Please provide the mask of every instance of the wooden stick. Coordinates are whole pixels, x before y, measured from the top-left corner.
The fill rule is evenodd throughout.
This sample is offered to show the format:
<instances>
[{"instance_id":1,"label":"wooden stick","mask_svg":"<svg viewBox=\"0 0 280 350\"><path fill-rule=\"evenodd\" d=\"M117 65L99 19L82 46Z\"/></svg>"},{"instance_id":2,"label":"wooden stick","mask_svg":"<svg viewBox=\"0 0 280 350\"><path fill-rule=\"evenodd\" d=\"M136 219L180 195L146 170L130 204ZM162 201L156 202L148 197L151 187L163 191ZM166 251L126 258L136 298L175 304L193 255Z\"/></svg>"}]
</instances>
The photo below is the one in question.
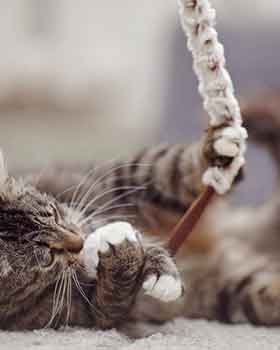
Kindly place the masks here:
<instances>
[{"instance_id":1,"label":"wooden stick","mask_svg":"<svg viewBox=\"0 0 280 350\"><path fill-rule=\"evenodd\" d=\"M205 209L215 194L215 190L211 187L207 186L205 190L202 193L192 205L186 212L185 214L179 222L175 227L171 233L171 237L168 241L166 247L172 256L176 254L186 239L189 237L198 221L203 213Z\"/></svg>"}]
</instances>

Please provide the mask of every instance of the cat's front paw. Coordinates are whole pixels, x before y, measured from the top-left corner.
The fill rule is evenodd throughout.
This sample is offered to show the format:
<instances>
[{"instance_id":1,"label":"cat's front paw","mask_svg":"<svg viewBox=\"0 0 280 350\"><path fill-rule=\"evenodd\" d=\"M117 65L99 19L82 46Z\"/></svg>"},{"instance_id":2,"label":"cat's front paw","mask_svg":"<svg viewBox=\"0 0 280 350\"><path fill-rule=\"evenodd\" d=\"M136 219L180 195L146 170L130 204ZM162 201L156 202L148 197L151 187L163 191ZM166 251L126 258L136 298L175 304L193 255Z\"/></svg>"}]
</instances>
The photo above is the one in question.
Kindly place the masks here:
<instances>
[{"instance_id":1,"label":"cat's front paw","mask_svg":"<svg viewBox=\"0 0 280 350\"><path fill-rule=\"evenodd\" d=\"M86 239L83 252L82 261L88 277L96 280L95 287L90 301L94 304L94 315L96 326L100 327L104 329L114 327L127 318L138 292L141 281L142 271L145 261L145 257L144 250L137 231L129 223L123 222L116 222L100 227Z\"/></svg>"},{"instance_id":2,"label":"cat's front paw","mask_svg":"<svg viewBox=\"0 0 280 350\"><path fill-rule=\"evenodd\" d=\"M152 297L158 300L165 302L169 302L174 301L181 297L184 291L183 284L178 270L176 265L173 260L165 249L155 247L150 249L146 252L146 256L145 277L143 282L142 287L144 294Z\"/></svg>"},{"instance_id":3,"label":"cat's front paw","mask_svg":"<svg viewBox=\"0 0 280 350\"><path fill-rule=\"evenodd\" d=\"M202 179L204 184L213 187L218 194L223 194L230 190L232 184L238 175L242 175L241 170L245 162L244 157L244 153L246 149L246 144L247 132L242 126L238 125L232 126L221 126L217 128L212 127L208 129L207 136L203 148L203 152L204 158L207 162L206 167L207 169L204 174Z\"/></svg>"},{"instance_id":4,"label":"cat's front paw","mask_svg":"<svg viewBox=\"0 0 280 350\"><path fill-rule=\"evenodd\" d=\"M109 224L105 225L99 228L92 234L86 239L85 244L83 250L82 261L90 277L95 278L97 275L97 270L100 260L100 255L109 253L111 249L115 249L121 245L126 242L136 246L139 241L139 236L137 232L129 223L123 222L116 222Z\"/></svg>"},{"instance_id":5,"label":"cat's front paw","mask_svg":"<svg viewBox=\"0 0 280 350\"><path fill-rule=\"evenodd\" d=\"M214 128L210 128L208 131L204 147L204 154L206 158L209 162L211 166L226 166L230 164L233 159L243 154L245 145L244 141L247 137L247 133L244 127L238 126L225 126L227 127Z\"/></svg>"},{"instance_id":6,"label":"cat's front paw","mask_svg":"<svg viewBox=\"0 0 280 350\"><path fill-rule=\"evenodd\" d=\"M169 302L174 301L181 297L183 293L183 287L180 279L168 274L164 274L159 277L155 274L153 274L146 279L142 286L145 294L164 302Z\"/></svg>"}]
</instances>

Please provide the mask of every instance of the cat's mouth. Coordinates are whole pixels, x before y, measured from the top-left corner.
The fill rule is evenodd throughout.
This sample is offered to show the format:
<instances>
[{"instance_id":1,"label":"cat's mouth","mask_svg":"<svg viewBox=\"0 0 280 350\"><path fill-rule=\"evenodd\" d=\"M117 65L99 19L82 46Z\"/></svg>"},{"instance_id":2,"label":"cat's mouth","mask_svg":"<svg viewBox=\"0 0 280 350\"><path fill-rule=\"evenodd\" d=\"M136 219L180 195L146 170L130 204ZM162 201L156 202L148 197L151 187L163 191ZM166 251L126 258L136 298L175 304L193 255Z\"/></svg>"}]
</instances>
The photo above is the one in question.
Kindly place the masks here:
<instances>
[{"instance_id":1,"label":"cat's mouth","mask_svg":"<svg viewBox=\"0 0 280 350\"><path fill-rule=\"evenodd\" d=\"M67 262L68 266L70 266L74 265L80 261L80 253L70 253L67 251L63 249L59 249L53 248L52 250L51 248L51 253L52 261L49 266L53 265L53 264L56 260L57 257L61 257L63 260Z\"/></svg>"}]
</instances>

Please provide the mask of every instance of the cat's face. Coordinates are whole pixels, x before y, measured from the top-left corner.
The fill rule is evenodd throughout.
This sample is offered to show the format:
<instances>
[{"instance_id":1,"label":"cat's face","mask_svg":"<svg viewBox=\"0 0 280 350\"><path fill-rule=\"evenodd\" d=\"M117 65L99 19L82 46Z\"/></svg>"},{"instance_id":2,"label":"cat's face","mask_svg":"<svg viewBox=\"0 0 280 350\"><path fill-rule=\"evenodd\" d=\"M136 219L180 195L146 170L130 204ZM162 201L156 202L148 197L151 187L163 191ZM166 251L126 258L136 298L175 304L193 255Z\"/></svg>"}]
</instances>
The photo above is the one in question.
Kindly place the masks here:
<instances>
[{"instance_id":1,"label":"cat's face","mask_svg":"<svg viewBox=\"0 0 280 350\"><path fill-rule=\"evenodd\" d=\"M0 159L0 283L6 279L9 285L12 281L17 289L34 279L43 280L48 284L54 282L62 271L73 264L77 263L79 255L83 246L83 237L80 229L71 222L71 217L67 208L58 203L55 199L47 195L39 193L36 189L12 178L8 177L4 168L4 163L2 157Z\"/></svg>"}]
</instances>

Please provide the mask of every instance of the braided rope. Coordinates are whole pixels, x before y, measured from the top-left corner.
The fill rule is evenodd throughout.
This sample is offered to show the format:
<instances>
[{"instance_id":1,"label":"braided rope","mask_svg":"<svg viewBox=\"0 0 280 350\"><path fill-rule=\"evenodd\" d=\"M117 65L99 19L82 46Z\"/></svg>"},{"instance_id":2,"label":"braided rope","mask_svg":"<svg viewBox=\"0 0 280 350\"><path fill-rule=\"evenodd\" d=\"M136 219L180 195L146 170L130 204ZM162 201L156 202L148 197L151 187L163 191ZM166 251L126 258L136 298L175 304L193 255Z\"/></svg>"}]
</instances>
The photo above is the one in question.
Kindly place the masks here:
<instances>
[{"instance_id":1,"label":"braided rope","mask_svg":"<svg viewBox=\"0 0 280 350\"><path fill-rule=\"evenodd\" d=\"M204 211L210 202L216 192L222 194L229 190L235 177L245 162L244 155L246 148L247 131L242 127L242 119L238 102L234 95L234 90L231 78L225 67L224 49L222 45L218 40L218 36L215 28L216 12L208 0L179 0L179 10L182 26L187 38L188 47L192 54L193 58L193 67L199 82L198 90L202 97L204 108L210 117L209 126L214 129L217 140L214 144L215 151L219 154L229 156L233 158L232 162L226 168L214 166L207 169L203 176L203 182L207 187L197 199L175 227L171 233L170 238L166 244L166 247L172 255L175 255L185 240L189 237Z\"/></svg>"},{"instance_id":2,"label":"braided rope","mask_svg":"<svg viewBox=\"0 0 280 350\"><path fill-rule=\"evenodd\" d=\"M234 141L238 147L238 155L233 152L234 158L230 166L226 168L219 167L212 167L207 170L203 177L204 184L212 186L220 195L229 190L236 175L244 163L244 155L246 148L247 131L242 127L242 121L239 104L234 95L234 87L230 76L225 66L224 46L219 42L217 32L215 28L216 20L216 12L208 0L179 0L179 10L182 26L187 38L188 47L192 54L193 58L193 67L199 82L198 90L202 97L204 108L210 117L210 127L217 128L221 127L221 138L215 145L216 150L221 154L227 146L229 141Z\"/></svg>"}]
</instances>

